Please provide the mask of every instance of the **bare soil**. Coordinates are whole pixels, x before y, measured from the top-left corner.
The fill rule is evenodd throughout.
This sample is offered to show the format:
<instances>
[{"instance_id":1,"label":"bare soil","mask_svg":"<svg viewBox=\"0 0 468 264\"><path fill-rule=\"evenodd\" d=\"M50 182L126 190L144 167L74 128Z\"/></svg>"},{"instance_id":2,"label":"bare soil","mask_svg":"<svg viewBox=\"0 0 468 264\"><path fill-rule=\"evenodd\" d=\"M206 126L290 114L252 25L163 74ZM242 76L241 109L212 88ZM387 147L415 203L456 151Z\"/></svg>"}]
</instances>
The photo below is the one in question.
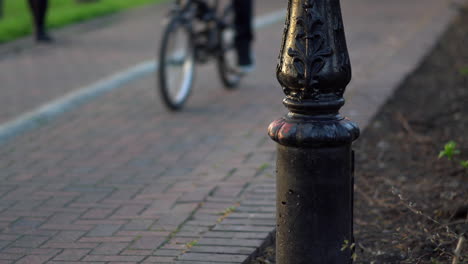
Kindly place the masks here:
<instances>
[{"instance_id":1,"label":"bare soil","mask_svg":"<svg viewBox=\"0 0 468 264\"><path fill-rule=\"evenodd\" d=\"M356 156L355 215L356 263L468 263L468 200L468 170L460 166L460 161L468 159L468 8L447 31L433 50L416 71L412 73L381 110L355 144ZM459 152L452 160L437 157L448 141L455 141ZM270 246L251 264L274 263L274 246Z\"/></svg>"}]
</instances>

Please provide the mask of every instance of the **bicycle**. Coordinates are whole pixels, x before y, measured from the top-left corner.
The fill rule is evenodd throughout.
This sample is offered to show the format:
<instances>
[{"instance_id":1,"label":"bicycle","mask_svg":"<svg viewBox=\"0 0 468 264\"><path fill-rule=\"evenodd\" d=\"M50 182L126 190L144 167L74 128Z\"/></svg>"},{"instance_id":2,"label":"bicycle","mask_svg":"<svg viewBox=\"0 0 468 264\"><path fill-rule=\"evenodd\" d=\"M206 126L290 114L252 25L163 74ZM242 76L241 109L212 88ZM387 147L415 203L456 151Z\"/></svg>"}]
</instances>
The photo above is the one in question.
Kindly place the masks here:
<instances>
[{"instance_id":1,"label":"bicycle","mask_svg":"<svg viewBox=\"0 0 468 264\"><path fill-rule=\"evenodd\" d=\"M165 105L171 110L180 110L183 106L190 94L193 86L195 74L195 64L205 63L212 59L216 59L218 66L218 72L226 89L234 89L239 83L242 75L236 68L237 64L234 40L234 10L230 4L220 10L219 0L214 0L212 4L208 4L200 0L177 0L170 12L169 19L164 32L159 52L159 68L158 72L159 82L159 88Z\"/></svg>"}]
</instances>

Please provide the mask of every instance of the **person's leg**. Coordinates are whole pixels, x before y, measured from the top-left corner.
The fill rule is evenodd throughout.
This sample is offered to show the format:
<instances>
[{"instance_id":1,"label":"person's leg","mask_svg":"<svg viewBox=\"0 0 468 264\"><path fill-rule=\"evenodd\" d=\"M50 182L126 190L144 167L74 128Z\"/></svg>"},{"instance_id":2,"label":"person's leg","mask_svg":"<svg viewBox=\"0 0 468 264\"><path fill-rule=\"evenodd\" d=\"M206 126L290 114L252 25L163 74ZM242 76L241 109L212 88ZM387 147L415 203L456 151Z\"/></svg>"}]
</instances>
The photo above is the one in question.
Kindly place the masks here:
<instances>
[{"instance_id":1,"label":"person's leg","mask_svg":"<svg viewBox=\"0 0 468 264\"><path fill-rule=\"evenodd\" d=\"M53 39L50 38L46 32L45 28L46 14L48 6L48 0L28 0L32 13L34 22L35 30L35 36L37 41L42 42L49 42Z\"/></svg>"},{"instance_id":2,"label":"person's leg","mask_svg":"<svg viewBox=\"0 0 468 264\"><path fill-rule=\"evenodd\" d=\"M233 4L235 13L235 28L236 30L235 43L238 56L238 62L239 66L253 66L253 61L251 49L252 42L254 37L253 34L253 27L252 23L253 17L253 0L233 0Z\"/></svg>"},{"instance_id":3,"label":"person's leg","mask_svg":"<svg viewBox=\"0 0 468 264\"><path fill-rule=\"evenodd\" d=\"M40 31L43 35L45 32L45 21L48 4L48 0L37 0L38 4L38 27L39 27L41 31Z\"/></svg>"},{"instance_id":4,"label":"person's leg","mask_svg":"<svg viewBox=\"0 0 468 264\"><path fill-rule=\"evenodd\" d=\"M195 3L197 8L197 12L196 14L198 19L204 20L206 17L207 11L208 13L209 8L208 4L204 1L200 0L194 0L193 3Z\"/></svg>"},{"instance_id":5,"label":"person's leg","mask_svg":"<svg viewBox=\"0 0 468 264\"><path fill-rule=\"evenodd\" d=\"M35 32L37 33L38 29L38 4L37 0L28 0L29 7L32 15L34 27Z\"/></svg>"}]
</instances>

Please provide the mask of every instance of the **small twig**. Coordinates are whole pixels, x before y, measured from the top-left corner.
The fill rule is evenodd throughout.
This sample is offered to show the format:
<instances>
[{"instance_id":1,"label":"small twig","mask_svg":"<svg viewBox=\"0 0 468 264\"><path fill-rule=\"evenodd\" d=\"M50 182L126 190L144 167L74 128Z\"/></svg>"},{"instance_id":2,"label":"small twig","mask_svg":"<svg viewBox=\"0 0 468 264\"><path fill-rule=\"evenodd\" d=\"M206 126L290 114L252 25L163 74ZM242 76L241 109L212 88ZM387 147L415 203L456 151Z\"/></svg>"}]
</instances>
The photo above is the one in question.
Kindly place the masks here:
<instances>
[{"instance_id":1,"label":"small twig","mask_svg":"<svg viewBox=\"0 0 468 264\"><path fill-rule=\"evenodd\" d=\"M435 230L444 229L447 227L445 226L449 226L454 225L467 223L466 220L456 220L458 221L454 221L449 223L443 224L437 227Z\"/></svg>"},{"instance_id":2,"label":"small twig","mask_svg":"<svg viewBox=\"0 0 468 264\"><path fill-rule=\"evenodd\" d=\"M451 230L451 229L448 225L440 223L440 222L426 214L425 214L420 210L416 209L413 204L404 197L403 196L397 189L393 187L392 192L399 197L400 201L401 205L402 204L412 212L417 215L419 215L434 223L440 227L443 227L448 235L454 237L458 237L457 233Z\"/></svg>"},{"instance_id":3,"label":"small twig","mask_svg":"<svg viewBox=\"0 0 468 264\"><path fill-rule=\"evenodd\" d=\"M367 201L370 206L373 206L374 204L373 198L372 200L358 185L355 185L355 188L357 192L361 194L366 201Z\"/></svg>"},{"instance_id":4,"label":"small twig","mask_svg":"<svg viewBox=\"0 0 468 264\"><path fill-rule=\"evenodd\" d=\"M385 202L387 200L383 200L375 198L370 197L370 196L357 185L355 185L355 189L358 193L362 195L364 199L368 202L369 206L373 206L377 204L379 206L385 208L394 208L397 206L393 204L389 204Z\"/></svg>"},{"instance_id":5,"label":"small twig","mask_svg":"<svg viewBox=\"0 0 468 264\"><path fill-rule=\"evenodd\" d=\"M431 254L425 254L417 258L417 263L415 264L417 264L421 263L424 259L426 257L430 255Z\"/></svg>"},{"instance_id":6,"label":"small twig","mask_svg":"<svg viewBox=\"0 0 468 264\"><path fill-rule=\"evenodd\" d=\"M454 252L454 257L452 263L453 264L458 264L459 262L460 257L464 241L465 241L465 239L463 235L461 235L458 241L457 246Z\"/></svg>"},{"instance_id":7,"label":"small twig","mask_svg":"<svg viewBox=\"0 0 468 264\"><path fill-rule=\"evenodd\" d=\"M438 123L438 119L445 117L450 116L457 112L461 112L461 108L457 106L455 108L437 112L438 113L434 113L427 118L423 120L419 121L415 121L415 123L424 124L432 124L434 127L439 125L440 126L442 124Z\"/></svg>"},{"instance_id":8,"label":"small twig","mask_svg":"<svg viewBox=\"0 0 468 264\"><path fill-rule=\"evenodd\" d=\"M400 122L403 127L408 134L414 138L415 138L416 141L420 143L427 143L432 141L431 137L425 136L418 133L413 130L408 121L403 115L401 112L397 112L395 115L395 119Z\"/></svg>"}]
</instances>

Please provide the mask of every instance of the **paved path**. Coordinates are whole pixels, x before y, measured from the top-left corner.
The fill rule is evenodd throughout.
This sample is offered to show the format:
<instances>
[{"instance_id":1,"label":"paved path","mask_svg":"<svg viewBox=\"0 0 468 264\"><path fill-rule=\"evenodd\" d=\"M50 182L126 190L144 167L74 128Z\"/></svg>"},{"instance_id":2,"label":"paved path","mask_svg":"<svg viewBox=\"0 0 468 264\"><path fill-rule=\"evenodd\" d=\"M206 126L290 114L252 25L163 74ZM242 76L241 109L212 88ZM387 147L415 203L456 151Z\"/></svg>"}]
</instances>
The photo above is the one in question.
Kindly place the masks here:
<instances>
[{"instance_id":1,"label":"paved path","mask_svg":"<svg viewBox=\"0 0 468 264\"><path fill-rule=\"evenodd\" d=\"M35 108L68 92L75 90L146 60L152 60L156 54L163 23L169 6L165 4L141 8L125 13L100 19L84 25L73 26L64 30L59 30L55 35L57 43L51 46L36 46L32 48L30 39L6 45L6 47L0 47L0 80L2 80L2 95L0 99L0 123L6 122L18 115ZM282 6L281 1L276 0L267 5L266 3L259 5L258 13L263 14L279 10Z\"/></svg>"},{"instance_id":2,"label":"paved path","mask_svg":"<svg viewBox=\"0 0 468 264\"><path fill-rule=\"evenodd\" d=\"M195 89L185 111L176 114L166 112L157 97L152 76L141 78L120 89L108 93L35 129L18 136L0 146L0 263L65 263L82 262L105 263L137 262L152 263L242 263L264 242L274 228L274 144L265 136L268 123L286 113L281 104L282 92L275 79L274 72L282 31L282 22L259 31L256 44L257 71L246 79L242 87L235 91L223 91L211 64L200 68ZM4 55L0 60L0 79L2 83L0 110L0 122L5 122L48 101L152 57L156 39L160 30L157 20L161 18L162 8L155 7L104 20L103 26L88 26L94 30L78 28L79 37L63 33L58 35L60 42L57 46L28 48L17 54ZM355 78L348 91L345 113L365 126L382 102L403 78L419 61L453 16L453 8L448 1L432 0L399 0L391 1L358 0L342 2ZM284 0L258 1L258 13L268 13L285 7ZM37 69L44 70L44 76L37 76Z\"/></svg>"}]
</instances>

